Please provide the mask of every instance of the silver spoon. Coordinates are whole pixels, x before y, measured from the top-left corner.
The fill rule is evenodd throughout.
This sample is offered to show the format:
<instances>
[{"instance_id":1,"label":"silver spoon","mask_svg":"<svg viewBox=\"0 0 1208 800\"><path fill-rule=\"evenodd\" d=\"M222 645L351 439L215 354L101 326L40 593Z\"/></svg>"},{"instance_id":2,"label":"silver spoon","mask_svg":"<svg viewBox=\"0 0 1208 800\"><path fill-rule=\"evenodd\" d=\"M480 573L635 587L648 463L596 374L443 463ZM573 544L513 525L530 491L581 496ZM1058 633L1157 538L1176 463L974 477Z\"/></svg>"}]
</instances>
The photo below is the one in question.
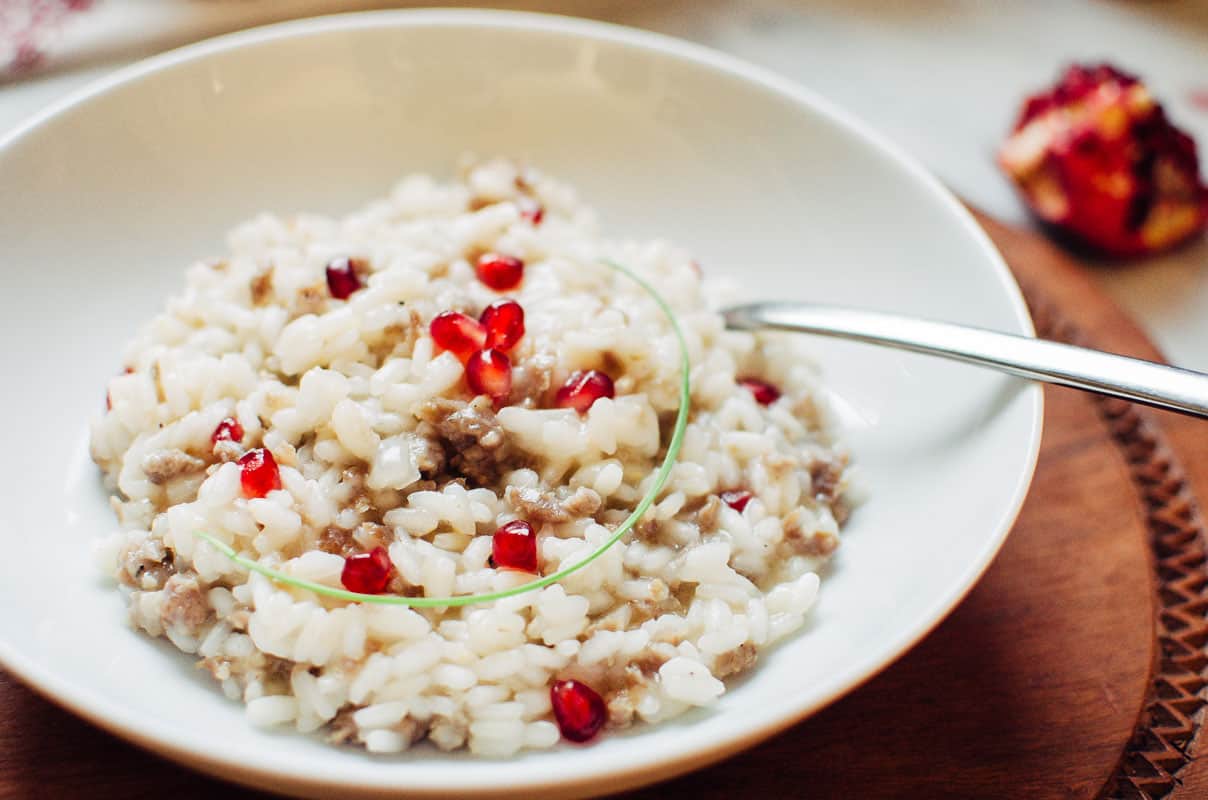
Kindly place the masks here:
<instances>
[{"instance_id":1,"label":"silver spoon","mask_svg":"<svg viewBox=\"0 0 1208 800\"><path fill-rule=\"evenodd\" d=\"M886 313L803 303L771 302L732 307L722 312L728 328L742 330L774 329L810 333L893 347L993 368L1013 375L1095 392L1200 417L1208 417L1208 374L1065 344L950 323L931 321Z\"/></svg>"}]
</instances>

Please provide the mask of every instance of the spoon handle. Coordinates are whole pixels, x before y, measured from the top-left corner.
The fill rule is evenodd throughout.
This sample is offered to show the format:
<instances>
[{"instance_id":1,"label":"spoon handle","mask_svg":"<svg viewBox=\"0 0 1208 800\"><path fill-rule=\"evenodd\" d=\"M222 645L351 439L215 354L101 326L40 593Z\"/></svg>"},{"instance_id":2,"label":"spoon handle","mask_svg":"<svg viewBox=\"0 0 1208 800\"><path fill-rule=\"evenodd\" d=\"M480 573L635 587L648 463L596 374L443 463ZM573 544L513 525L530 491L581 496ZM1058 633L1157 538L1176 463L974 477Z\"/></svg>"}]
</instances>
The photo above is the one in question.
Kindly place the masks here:
<instances>
[{"instance_id":1,"label":"spoon handle","mask_svg":"<svg viewBox=\"0 0 1208 800\"><path fill-rule=\"evenodd\" d=\"M802 303L769 302L733 307L723 312L728 328L742 330L775 329L824 335L898 348L983 366L1022 377L1092 391L1195 416L1208 417L1208 374L1075 346L972 327L877 312Z\"/></svg>"}]
</instances>

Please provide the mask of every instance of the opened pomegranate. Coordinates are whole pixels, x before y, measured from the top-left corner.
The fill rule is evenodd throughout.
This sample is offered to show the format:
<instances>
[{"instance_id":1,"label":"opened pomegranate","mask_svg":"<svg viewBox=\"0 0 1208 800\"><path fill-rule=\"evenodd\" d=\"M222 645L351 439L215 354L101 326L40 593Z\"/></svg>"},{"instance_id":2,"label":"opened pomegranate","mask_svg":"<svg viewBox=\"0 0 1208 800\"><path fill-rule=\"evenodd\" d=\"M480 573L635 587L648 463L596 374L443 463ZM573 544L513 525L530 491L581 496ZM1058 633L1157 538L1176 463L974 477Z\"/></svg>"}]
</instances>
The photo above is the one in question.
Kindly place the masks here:
<instances>
[{"instance_id":1,"label":"opened pomegranate","mask_svg":"<svg viewBox=\"0 0 1208 800\"><path fill-rule=\"evenodd\" d=\"M1042 220L1086 246L1110 256L1123 257L1143 255L1168 249L1201 232L1208 223L1208 189L1200 179L1195 142L1169 122L1162 107L1137 78L1108 65L1071 65L1055 87L1027 98L1013 131L999 152L999 163L1018 186L1032 211Z\"/></svg>"},{"instance_id":2,"label":"opened pomegranate","mask_svg":"<svg viewBox=\"0 0 1208 800\"><path fill-rule=\"evenodd\" d=\"M594 690L582 682L575 680L558 680L551 687L551 704L557 724L563 737L574 742L585 742L593 738L600 730L607 720L607 708L601 696Z\"/></svg>"},{"instance_id":3,"label":"opened pomegranate","mask_svg":"<svg viewBox=\"0 0 1208 800\"><path fill-rule=\"evenodd\" d=\"M341 575L341 583L347 590L364 594L380 594L386 591L390 580L391 570L391 562L386 548L380 546L367 553L359 553L346 558Z\"/></svg>"},{"instance_id":4,"label":"opened pomegranate","mask_svg":"<svg viewBox=\"0 0 1208 800\"><path fill-rule=\"evenodd\" d=\"M498 528L492 536L492 560L495 567L512 569L536 573L538 568L537 537L531 525L523 520L514 520Z\"/></svg>"}]
</instances>

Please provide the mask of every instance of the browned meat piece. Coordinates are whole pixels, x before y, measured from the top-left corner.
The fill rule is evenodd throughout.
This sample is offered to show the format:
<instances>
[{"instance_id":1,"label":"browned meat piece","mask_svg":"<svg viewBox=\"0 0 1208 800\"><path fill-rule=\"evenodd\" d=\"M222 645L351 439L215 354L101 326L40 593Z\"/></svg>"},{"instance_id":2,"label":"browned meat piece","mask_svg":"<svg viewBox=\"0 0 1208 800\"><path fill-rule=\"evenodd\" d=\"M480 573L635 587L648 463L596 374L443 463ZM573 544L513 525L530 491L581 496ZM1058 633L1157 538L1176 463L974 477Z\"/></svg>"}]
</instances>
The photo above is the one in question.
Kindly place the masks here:
<instances>
[{"instance_id":1,"label":"browned meat piece","mask_svg":"<svg viewBox=\"0 0 1208 800\"><path fill-rule=\"evenodd\" d=\"M851 508L843 498L839 498L833 502L831 509L832 513L835 518L837 523L841 526L845 524L850 516Z\"/></svg>"},{"instance_id":2,"label":"browned meat piece","mask_svg":"<svg viewBox=\"0 0 1208 800\"><path fill-rule=\"evenodd\" d=\"M541 523L557 523L566 522L576 517L591 516L599 510L603 502L598 492L581 486L567 497L561 500L556 492L543 492L537 489L508 487L505 492L505 499L517 513L530 522Z\"/></svg>"},{"instance_id":3,"label":"browned meat piece","mask_svg":"<svg viewBox=\"0 0 1208 800\"><path fill-rule=\"evenodd\" d=\"M320 314L326 306L328 294L325 285L317 284L299 289L295 306L295 316L300 316L308 314Z\"/></svg>"},{"instance_id":4,"label":"browned meat piece","mask_svg":"<svg viewBox=\"0 0 1208 800\"><path fill-rule=\"evenodd\" d=\"M178 449L166 449L152 452L146 455L143 460L141 466L144 473L151 482L156 485L162 485L173 479L205 468L205 462Z\"/></svg>"},{"instance_id":5,"label":"browned meat piece","mask_svg":"<svg viewBox=\"0 0 1208 800\"><path fill-rule=\"evenodd\" d=\"M346 558L352 555L362 552L361 547L354 538L352 531L329 525L320 535L317 543L320 550Z\"/></svg>"},{"instance_id":6,"label":"browned meat piece","mask_svg":"<svg viewBox=\"0 0 1208 800\"><path fill-rule=\"evenodd\" d=\"M626 670L626 678L631 688L648 685L648 676L655 675L667 659L653 653L647 653L630 662Z\"/></svg>"},{"instance_id":7,"label":"browned meat piece","mask_svg":"<svg viewBox=\"0 0 1208 800\"><path fill-rule=\"evenodd\" d=\"M749 669L755 664L757 657L757 651L755 645L750 642L744 642L735 649L722 653L717 656L713 672L714 676L720 679L730 675L740 673Z\"/></svg>"},{"instance_id":8,"label":"browned meat piece","mask_svg":"<svg viewBox=\"0 0 1208 800\"><path fill-rule=\"evenodd\" d=\"M254 275L250 283L250 293L253 306L261 306L269 297L273 291L273 268L270 267Z\"/></svg>"},{"instance_id":9,"label":"browned meat piece","mask_svg":"<svg viewBox=\"0 0 1208 800\"><path fill-rule=\"evenodd\" d=\"M451 469L479 486L491 485L497 481L503 469L501 464L507 462L512 451L504 431L495 416L490 398L479 396L469 403L442 398L429 401L422 406L419 413L420 418L434 427L448 457Z\"/></svg>"},{"instance_id":10,"label":"browned meat piece","mask_svg":"<svg viewBox=\"0 0 1208 800\"><path fill-rule=\"evenodd\" d=\"M120 562L123 568L119 575L120 580L130 586L145 590L159 590L175 572L173 553L168 550L159 539L149 538L144 540L136 547L129 547L121 553Z\"/></svg>"},{"instance_id":11,"label":"browned meat piece","mask_svg":"<svg viewBox=\"0 0 1208 800\"><path fill-rule=\"evenodd\" d=\"M722 502L718 496L714 495L710 495L697 514L697 523L702 533L710 533L718 529L720 513L722 508Z\"/></svg>"},{"instance_id":12,"label":"browned meat piece","mask_svg":"<svg viewBox=\"0 0 1208 800\"><path fill-rule=\"evenodd\" d=\"M346 744L351 742L357 733L357 727L353 719L353 715L357 709L349 706L338 711L328 724L325 737L326 741L331 744Z\"/></svg>"},{"instance_id":13,"label":"browned meat piece","mask_svg":"<svg viewBox=\"0 0 1208 800\"><path fill-rule=\"evenodd\" d=\"M413 445L416 465L422 475L427 478L431 478L440 474L446 467L447 460L444 448L436 434L434 426L427 423L421 423L421 431L416 431L420 434ZM413 486L410 491L417 491Z\"/></svg>"},{"instance_id":14,"label":"browned meat piece","mask_svg":"<svg viewBox=\"0 0 1208 800\"><path fill-rule=\"evenodd\" d=\"M543 523L559 523L569 521L572 517L553 494L530 488L520 489L510 485L505 492L505 500L519 514L530 522Z\"/></svg>"},{"instance_id":15,"label":"browned meat piece","mask_svg":"<svg viewBox=\"0 0 1208 800\"><path fill-rule=\"evenodd\" d=\"M784 541L788 544L799 554L812 557L829 557L839 545L839 540L837 536L829 531L817 530L808 530L803 518L808 514L802 509L796 509L784 518L783 531Z\"/></svg>"},{"instance_id":16,"label":"browned meat piece","mask_svg":"<svg viewBox=\"0 0 1208 800\"><path fill-rule=\"evenodd\" d=\"M627 689L621 689L606 696L607 716L606 726L611 729L621 729L629 727L633 722L636 716L636 700Z\"/></svg>"},{"instance_id":17,"label":"browned meat piece","mask_svg":"<svg viewBox=\"0 0 1208 800\"><path fill-rule=\"evenodd\" d=\"M209 673L215 680L221 682L231 678L231 664L230 659L223 657L210 657L198 661L196 665L197 669L203 669Z\"/></svg>"},{"instance_id":18,"label":"browned meat piece","mask_svg":"<svg viewBox=\"0 0 1208 800\"><path fill-rule=\"evenodd\" d=\"M811 478L812 491L816 497L822 500L828 500L834 497L836 490L841 479L844 465L836 462L821 460L810 463L809 470Z\"/></svg>"},{"instance_id":19,"label":"browned meat piece","mask_svg":"<svg viewBox=\"0 0 1208 800\"><path fill-rule=\"evenodd\" d=\"M164 587L164 601L161 613L161 620L165 626L172 625L180 626L191 632L195 632L209 617L211 610L201 587L195 575L186 576L178 574L168 579Z\"/></svg>"},{"instance_id":20,"label":"browned meat piece","mask_svg":"<svg viewBox=\"0 0 1208 800\"><path fill-rule=\"evenodd\" d=\"M514 371L512 388L508 401L508 405L521 405L527 407L539 407L552 386L552 375L557 362L553 356L542 353L528 359Z\"/></svg>"},{"instance_id":21,"label":"browned meat piece","mask_svg":"<svg viewBox=\"0 0 1208 800\"><path fill-rule=\"evenodd\" d=\"M379 362L396 352L409 353L423 328L422 320L414 310L408 309L407 317L404 321L391 324L382 329L380 336L372 346L372 352Z\"/></svg>"},{"instance_id":22,"label":"browned meat piece","mask_svg":"<svg viewBox=\"0 0 1208 800\"><path fill-rule=\"evenodd\" d=\"M563 509L573 516L582 517L594 515L601 507L603 503L602 499L596 491L585 487L579 487L566 499L562 503Z\"/></svg>"}]
</instances>

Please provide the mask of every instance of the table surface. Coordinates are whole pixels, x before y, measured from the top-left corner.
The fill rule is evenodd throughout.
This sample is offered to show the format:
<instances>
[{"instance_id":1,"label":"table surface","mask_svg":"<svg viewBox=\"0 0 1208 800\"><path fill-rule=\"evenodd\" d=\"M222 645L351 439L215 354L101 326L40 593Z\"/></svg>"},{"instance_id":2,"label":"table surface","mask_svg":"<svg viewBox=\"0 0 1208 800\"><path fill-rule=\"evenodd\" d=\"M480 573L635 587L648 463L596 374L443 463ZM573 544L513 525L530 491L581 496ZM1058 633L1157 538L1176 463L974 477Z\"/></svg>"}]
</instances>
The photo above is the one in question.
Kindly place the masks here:
<instances>
[{"instance_id":1,"label":"table surface","mask_svg":"<svg viewBox=\"0 0 1208 800\"><path fill-rule=\"evenodd\" d=\"M924 162L961 196L1003 221L1028 224L1023 209L993 163L993 154L1023 94L1050 81L1068 61L1109 59L1145 77L1175 119L1208 148L1208 4L1203 0L1152 2L1081 0L1053 3L1028 0L1012 4L934 0L907 3L876 0L661 0L655 4L623 0L482 0L453 5L494 6L586 16L672 34L715 47L776 70L824 94L854 112ZM45 72L0 84L0 135L80 86L138 58L209 35L294 16L403 4L369 0L94 0L87 12L71 16L62 32L60 46L75 55ZM1099 267L1095 277L1110 295L1137 318L1173 363L1208 371L1208 238L1170 255L1129 266Z\"/></svg>"}]
</instances>

